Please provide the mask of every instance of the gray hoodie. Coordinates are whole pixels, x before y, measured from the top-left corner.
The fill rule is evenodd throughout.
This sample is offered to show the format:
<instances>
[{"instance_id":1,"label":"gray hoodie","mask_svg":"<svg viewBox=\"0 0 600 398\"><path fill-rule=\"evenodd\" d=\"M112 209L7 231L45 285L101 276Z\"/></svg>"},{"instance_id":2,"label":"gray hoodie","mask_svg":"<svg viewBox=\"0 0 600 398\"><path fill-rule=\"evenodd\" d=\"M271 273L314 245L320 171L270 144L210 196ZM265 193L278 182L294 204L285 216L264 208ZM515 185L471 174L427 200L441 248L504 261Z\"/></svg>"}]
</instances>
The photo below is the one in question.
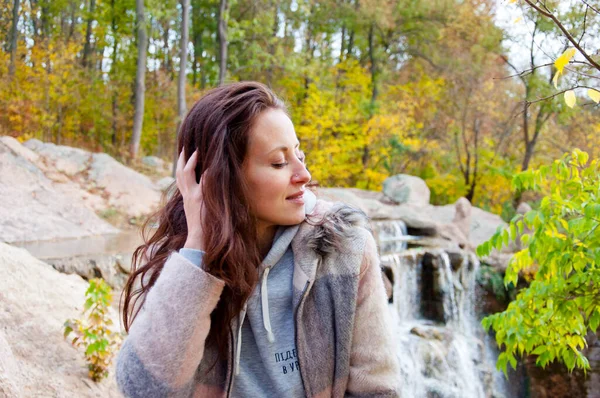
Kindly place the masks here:
<instances>
[{"instance_id":1,"label":"gray hoodie","mask_svg":"<svg viewBox=\"0 0 600 398\"><path fill-rule=\"evenodd\" d=\"M231 397L267 397L274 396L301 397L305 396L299 369L295 339L294 309L292 304L294 256L290 245L299 228L299 224L291 226L280 226L277 231L271 248L259 268L259 283L254 290L238 318L240 327L236 332L234 375L231 393ZM203 252L189 249L181 249L180 253L196 265L201 266ZM308 189L305 193L305 213L311 213L317 199Z\"/></svg>"}]
</instances>

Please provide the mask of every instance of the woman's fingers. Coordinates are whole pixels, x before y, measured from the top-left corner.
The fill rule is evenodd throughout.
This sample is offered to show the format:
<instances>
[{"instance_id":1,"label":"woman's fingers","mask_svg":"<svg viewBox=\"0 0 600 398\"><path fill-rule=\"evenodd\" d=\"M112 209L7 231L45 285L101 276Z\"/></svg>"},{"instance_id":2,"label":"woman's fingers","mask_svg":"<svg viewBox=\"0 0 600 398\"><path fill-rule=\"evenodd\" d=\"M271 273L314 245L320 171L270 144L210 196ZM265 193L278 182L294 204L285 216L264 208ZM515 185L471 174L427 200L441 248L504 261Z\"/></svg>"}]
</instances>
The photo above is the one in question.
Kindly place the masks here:
<instances>
[{"instance_id":1,"label":"woman's fingers","mask_svg":"<svg viewBox=\"0 0 600 398\"><path fill-rule=\"evenodd\" d=\"M180 192L185 193L189 192L192 189L197 188L198 184L196 180L195 170L197 165L198 153L197 149L186 162L185 155L185 148L180 154L177 162L176 173L176 181Z\"/></svg>"},{"instance_id":2,"label":"woman's fingers","mask_svg":"<svg viewBox=\"0 0 600 398\"><path fill-rule=\"evenodd\" d=\"M184 167L183 172L183 179L185 183L188 187L192 187L197 185L195 173L198 155L197 149L190 157Z\"/></svg>"},{"instance_id":3,"label":"woman's fingers","mask_svg":"<svg viewBox=\"0 0 600 398\"><path fill-rule=\"evenodd\" d=\"M181 175L185 161L184 154L185 149L182 149L182 150L179 155L176 166L176 170L175 175L176 173L176 184L179 190L181 191Z\"/></svg>"}]
</instances>

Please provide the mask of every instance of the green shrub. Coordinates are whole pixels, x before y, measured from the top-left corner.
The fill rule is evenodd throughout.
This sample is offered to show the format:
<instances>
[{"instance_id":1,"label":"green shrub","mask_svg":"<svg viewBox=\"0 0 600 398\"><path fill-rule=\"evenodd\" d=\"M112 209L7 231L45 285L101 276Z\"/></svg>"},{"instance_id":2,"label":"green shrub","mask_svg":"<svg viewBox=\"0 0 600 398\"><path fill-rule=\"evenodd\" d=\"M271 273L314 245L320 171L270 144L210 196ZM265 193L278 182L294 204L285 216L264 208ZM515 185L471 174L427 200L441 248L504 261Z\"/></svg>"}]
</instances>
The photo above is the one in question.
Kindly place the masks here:
<instances>
[{"instance_id":1,"label":"green shrub","mask_svg":"<svg viewBox=\"0 0 600 398\"><path fill-rule=\"evenodd\" d=\"M589 370L589 362L581 350L587 346L585 338L587 331L596 332L600 323L600 164L597 159L588 163L588 154L577 149L548 166L544 166L537 170L530 170L517 174L512 182L516 190L530 190L541 193L543 197L538 208L512 220L508 228L498 231L490 240L477 247L477 254L481 257L489 255L493 249L500 249L512 240L519 239L523 248L513 256L506 270L505 285L516 285L521 273L533 270L533 279L528 287L521 290L505 311L484 318L482 324L487 330L491 327L495 330L497 343L504 348L496 365L506 373L507 362L515 369L518 355L530 354L538 356L535 363L543 367L555 360L562 362L572 371L575 367ZM526 226L532 233L523 235Z\"/></svg>"},{"instance_id":2,"label":"green shrub","mask_svg":"<svg viewBox=\"0 0 600 398\"><path fill-rule=\"evenodd\" d=\"M112 300L112 288L102 279L96 278L89 281L89 286L86 292L86 300L82 314L85 319L70 319L65 322L64 338L74 335L71 342L74 346L85 348L85 357L88 364L89 376L95 382L100 381L108 375L108 370L113 358L119 347L122 340L121 335L111 330L113 323L109 315L109 310Z\"/></svg>"}]
</instances>

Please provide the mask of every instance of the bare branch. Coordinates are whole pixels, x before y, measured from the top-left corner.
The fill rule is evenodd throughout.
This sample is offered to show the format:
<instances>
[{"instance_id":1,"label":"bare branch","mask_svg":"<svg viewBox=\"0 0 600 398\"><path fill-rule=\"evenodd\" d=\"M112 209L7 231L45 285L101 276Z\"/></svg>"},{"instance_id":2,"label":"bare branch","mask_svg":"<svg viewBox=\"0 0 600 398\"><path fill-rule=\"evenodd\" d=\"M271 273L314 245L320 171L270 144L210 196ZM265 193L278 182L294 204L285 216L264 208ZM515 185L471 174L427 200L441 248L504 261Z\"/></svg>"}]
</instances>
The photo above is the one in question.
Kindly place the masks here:
<instances>
[{"instance_id":1,"label":"bare branch","mask_svg":"<svg viewBox=\"0 0 600 398\"><path fill-rule=\"evenodd\" d=\"M576 69L565 67L565 69L572 72L589 78L596 79L600 80L600 76L596 76L581 72Z\"/></svg>"},{"instance_id":2,"label":"bare branch","mask_svg":"<svg viewBox=\"0 0 600 398\"><path fill-rule=\"evenodd\" d=\"M583 29L582 33L578 41L578 43L579 45L581 41L586 32L587 12L588 14L589 6L587 6L586 9L584 16Z\"/></svg>"},{"instance_id":3,"label":"bare branch","mask_svg":"<svg viewBox=\"0 0 600 398\"><path fill-rule=\"evenodd\" d=\"M520 72L512 65L507 61L507 64L513 69L517 71L518 73L498 78L493 78L497 80L502 80L511 78L515 77L519 77L521 78L528 75L528 74L533 73L534 70L544 67L553 65L555 63L549 63L535 66L535 67L528 69L524 70Z\"/></svg>"},{"instance_id":4,"label":"bare branch","mask_svg":"<svg viewBox=\"0 0 600 398\"><path fill-rule=\"evenodd\" d=\"M583 55L586 60L598 70L600 71L600 65L595 61L583 49L576 41L569 32L557 18L544 6L545 10L542 9L530 0L526 0L524 1L541 14L551 19L554 23L563 33L579 52Z\"/></svg>"},{"instance_id":5,"label":"bare branch","mask_svg":"<svg viewBox=\"0 0 600 398\"><path fill-rule=\"evenodd\" d=\"M596 90L597 89L586 85L576 85L572 87L558 92L546 97L541 98L531 101L525 101L526 106L528 107L532 104L551 99L555 97L568 91L573 90L577 88L587 88Z\"/></svg>"},{"instance_id":6,"label":"bare branch","mask_svg":"<svg viewBox=\"0 0 600 398\"><path fill-rule=\"evenodd\" d=\"M586 0L582 0L583 3L589 8L598 14L600 14L600 11L596 8L595 8L589 4Z\"/></svg>"}]
</instances>

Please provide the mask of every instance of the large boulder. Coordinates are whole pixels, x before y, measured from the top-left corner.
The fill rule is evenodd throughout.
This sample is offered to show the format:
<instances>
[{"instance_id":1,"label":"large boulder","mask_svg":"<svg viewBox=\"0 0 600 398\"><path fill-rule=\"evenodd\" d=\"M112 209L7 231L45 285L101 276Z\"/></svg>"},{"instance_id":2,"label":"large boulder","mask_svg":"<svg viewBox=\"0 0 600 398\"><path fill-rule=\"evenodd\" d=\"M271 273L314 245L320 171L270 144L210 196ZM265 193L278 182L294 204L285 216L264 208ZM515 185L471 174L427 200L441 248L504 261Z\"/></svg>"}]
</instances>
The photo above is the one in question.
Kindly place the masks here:
<instances>
[{"instance_id":1,"label":"large boulder","mask_svg":"<svg viewBox=\"0 0 600 398\"><path fill-rule=\"evenodd\" d=\"M383 184L383 194L398 204L411 204L419 206L424 206L429 204L430 198L430 191L424 180L418 177L404 174L398 174L386 179Z\"/></svg>"},{"instance_id":2,"label":"large boulder","mask_svg":"<svg viewBox=\"0 0 600 398\"><path fill-rule=\"evenodd\" d=\"M61 146L50 143L45 143L36 139L30 139L22 145L38 154L42 161L44 162L48 169L53 168L57 171L71 177L83 172L87 169L92 157L91 153L81 149L65 146Z\"/></svg>"},{"instance_id":3,"label":"large boulder","mask_svg":"<svg viewBox=\"0 0 600 398\"><path fill-rule=\"evenodd\" d=\"M26 250L16 248L0 242L0 270L3 276L0 280L0 323L4 339L0 339L0 394L5 393L9 397L7 380L20 397L50 396L55 397L120 397L114 378L114 365L111 369L111 376L99 383L92 382L87 375L87 367L81 350L75 348L63 338L63 324L68 319L81 317L87 283L78 276L61 274L45 263L32 257ZM3 368L7 362L11 362L11 372L6 372ZM119 325L116 314L112 312L115 325ZM12 351L12 359L8 356Z\"/></svg>"},{"instance_id":4,"label":"large boulder","mask_svg":"<svg viewBox=\"0 0 600 398\"><path fill-rule=\"evenodd\" d=\"M368 217L374 221L397 220L402 220L413 234L420 235L428 237L419 241L423 246L456 247L472 250L491 237L499 226L506 226L505 222L498 216L472 206L467 199L461 198L454 204L444 206L422 205L409 204L391 205L386 202L384 196L380 194L356 189L332 188L319 188L318 192L320 197L333 201L340 201L360 209L366 213Z\"/></svg>"},{"instance_id":5,"label":"large boulder","mask_svg":"<svg viewBox=\"0 0 600 398\"><path fill-rule=\"evenodd\" d=\"M81 191L72 183L57 183L48 178L44 172L46 166L40 165L41 157L19 143L13 137L0 137L0 207L0 241L11 242L73 238L92 235L116 233L118 230L97 216L91 208L85 205L82 200L74 200L74 192Z\"/></svg>"},{"instance_id":6,"label":"large boulder","mask_svg":"<svg viewBox=\"0 0 600 398\"><path fill-rule=\"evenodd\" d=\"M161 191L148 177L131 169L120 163L108 155L103 153L98 153L93 155L93 159L90 165L88 173L88 185L90 189L101 189L110 206L133 217L138 217L149 214L156 209L160 202L161 196Z\"/></svg>"},{"instance_id":7,"label":"large boulder","mask_svg":"<svg viewBox=\"0 0 600 398\"><path fill-rule=\"evenodd\" d=\"M0 331L0 396L10 398L17 398L22 395L20 385L20 368L15 359L9 344L5 338L2 331Z\"/></svg>"},{"instance_id":8,"label":"large boulder","mask_svg":"<svg viewBox=\"0 0 600 398\"><path fill-rule=\"evenodd\" d=\"M72 181L77 182L82 189L100 196L105 200L105 208L112 208L131 217L138 217L149 214L157 208L161 198L161 190L154 184L150 178L122 164L107 154L103 153L92 153L81 149L41 142L35 139L27 140L23 145L36 153L44 164L45 172L54 174L61 173Z\"/></svg>"}]
</instances>

